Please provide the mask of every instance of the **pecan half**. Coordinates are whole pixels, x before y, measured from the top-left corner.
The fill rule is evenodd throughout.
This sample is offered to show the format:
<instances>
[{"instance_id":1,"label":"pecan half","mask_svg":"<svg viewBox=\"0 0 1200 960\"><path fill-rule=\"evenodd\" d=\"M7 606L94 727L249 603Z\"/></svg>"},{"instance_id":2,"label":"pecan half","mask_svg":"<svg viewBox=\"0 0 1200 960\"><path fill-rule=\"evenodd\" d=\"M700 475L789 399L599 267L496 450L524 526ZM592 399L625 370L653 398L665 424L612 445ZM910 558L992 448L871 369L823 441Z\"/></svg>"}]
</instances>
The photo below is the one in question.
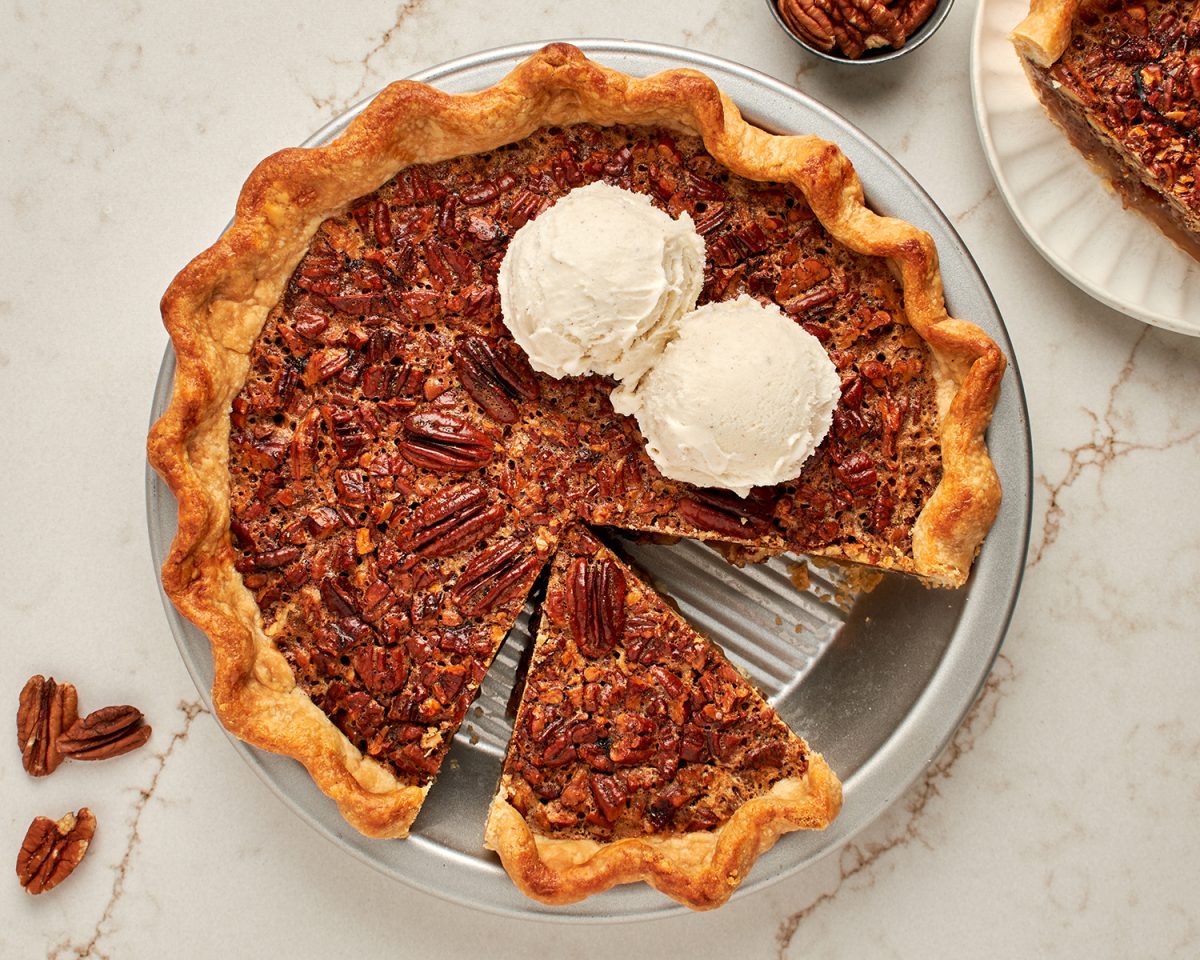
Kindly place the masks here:
<instances>
[{"instance_id":1,"label":"pecan half","mask_svg":"<svg viewBox=\"0 0 1200 960\"><path fill-rule=\"evenodd\" d=\"M932 14L937 5L937 0L914 0L904 6L899 18L899 27L901 36L905 38L912 35Z\"/></svg>"},{"instance_id":2,"label":"pecan half","mask_svg":"<svg viewBox=\"0 0 1200 960\"><path fill-rule=\"evenodd\" d=\"M856 59L869 50L885 46L899 48L929 17L937 5L937 0L776 0L778 9L787 26L812 46L825 52L837 50L850 59Z\"/></svg>"},{"instance_id":3,"label":"pecan half","mask_svg":"<svg viewBox=\"0 0 1200 960\"><path fill-rule=\"evenodd\" d=\"M537 399L540 392L538 382L522 351L513 344L472 336L459 341L455 353L455 363L464 389L490 416L503 423L515 423L519 416L517 401Z\"/></svg>"},{"instance_id":4,"label":"pecan half","mask_svg":"<svg viewBox=\"0 0 1200 960\"><path fill-rule=\"evenodd\" d=\"M624 635L626 584L624 574L614 561L607 559L591 562L584 558L577 558L572 564L566 580L567 604L570 627L580 651L590 657L600 657L611 651Z\"/></svg>"},{"instance_id":5,"label":"pecan half","mask_svg":"<svg viewBox=\"0 0 1200 960\"><path fill-rule=\"evenodd\" d=\"M398 445L399 453L413 465L437 471L468 472L484 466L493 456L493 445L488 437L462 418L444 412L424 412L408 416L403 422L405 437Z\"/></svg>"},{"instance_id":6,"label":"pecan half","mask_svg":"<svg viewBox=\"0 0 1200 960\"><path fill-rule=\"evenodd\" d=\"M774 507L768 496L758 492L752 492L748 498L742 498L728 491L700 489L696 491L693 497L680 500L679 513L682 518L697 527L736 539L750 539L763 535L767 530Z\"/></svg>"},{"instance_id":7,"label":"pecan half","mask_svg":"<svg viewBox=\"0 0 1200 960\"><path fill-rule=\"evenodd\" d=\"M461 573L450 594L461 611L468 616L478 617L489 613L523 586L540 567L543 561L535 555L524 555L525 543L515 539L507 539L489 546L474 558Z\"/></svg>"},{"instance_id":8,"label":"pecan half","mask_svg":"<svg viewBox=\"0 0 1200 960\"><path fill-rule=\"evenodd\" d=\"M69 876L83 859L96 829L96 819L89 809L82 808L76 813L68 813L57 822L41 816L35 818L28 829L17 858L16 871L21 886L31 895L37 895L52 889Z\"/></svg>"},{"instance_id":9,"label":"pecan half","mask_svg":"<svg viewBox=\"0 0 1200 960\"><path fill-rule=\"evenodd\" d=\"M590 789L599 811L605 820L613 824L625 809L628 793L617 778L612 776L592 774L589 778Z\"/></svg>"},{"instance_id":10,"label":"pecan half","mask_svg":"<svg viewBox=\"0 0 1200 960\"><path fill-rule=\"evenodd\" d=\"M305 385L310 387L328 380L340 373L348 364L351 358L350 353L344 349L338 348L326 348L314 352L309 358L304 371L303 378Z\"/></svg>"},{"instance_id":11,"label":"pecan half","mask_svg":"<svg viewBox=\"0 0 1200 960\"><path fill-rule=\"evenodd\" d=\"M909 25L898 18L897 14L878 0L851 0L851 2L865 18L869 24L868 37L868 46L883 46L882 40L896 49L902 46L909 34L927 18L938 0L927 0L901 5Z\"/></svg>"},{"instance_id":12,"label":"pecan half","mask_svg":"<svg viewBox=\"0 0 1200 960\"><path fill-rule=\"evenodd\" d=\"M550 199L525 188L521 188L517 191L512 200L508 212L508 220L510 228L515 231L529 221L534 219L550 206Z\"/></svg>"},{"instance_id":13,"label":"pecan half","mask_svg":"<svg viewBox=\"0 0 1200 960\"><path fill-rule=\"evenodd\" d=\"M242 574L273 570L291 563L300 557L302 550L297 546L287 546L258 553L251 553L237 559L234 564L236 570Z\"/></svg>"},{"instance_id":14,"label":"pecan half","mask_svg":"<svg viewBox=\"0 0 1200 960\"><path fill-rule=\"evenodd\" d=\"M52 677L48 680L36 674L28 680L20 694L17 718L18 743L22 753L22 763L26 772L35 777L48 775L58 767L63 758L57 743L61 733L75 723L77 716L77 691L70 683L57 684Z\"/></svg>"},{"instance_id":15,"label":"pecan half","mask_svg":"<svg viewBox=\"0 0 1200 960\"><path fill-rule=\"evenodd\" d=\"M395 365L388 363L377 363L367 366L364 370L361 383L361 390L364 397L374 400L384 400L415 395L424 378L419 370L411 364Z\"/></svg>"},{"instance_id":16,"label":"pecan half","mask_svg":"<svg viewBox=\"0 0 1200 960\"><path fill-rule=\"evenodd\" d=\"M877 480L877 473L871 457L867 453L860 451L849 455L841 463L834 467L834 472L841 481L855 493L875 484Z\"/></svg>"},{"instance_id":17,"label":"pecan half","mask_svg":"<svg viewBox=\"0 0 1200 960\"><path fill-rule=\"evenodd\" d=\"M799 0L780 0L779 9L788 26L812 45L825 52L833 51L835 42L832 25L826 15L811 3L804 3Z\"/></svg>"},{"instance_id":18,"label":"pecan half","mask_svg":"<svg viewBox=\"0 0 1200 960\"><path fill-rule=\"evenodd\" d=\"M463 483L448 488L433 496L416 510L409 521L399 532L398 540L403 549L429 557L439 557L470 548L495 532L503 522L506 511L502 503L491 503L486 489L475 483Z\"/></svg>"},{"instance_id":19,"label":"pecan half","mask_svg":"<svg viewBox=\"0 0 1200 960\"><path fill-rule=\"evenodd\" d=\"M102 760L112 758L134 750L143 745L150 737L153 728L143 723L144 718L141 712L132 706L122 705L102 708L76 720L58 739L58 749L64 756L79 760Z\"/></svg>"}]
</instances>

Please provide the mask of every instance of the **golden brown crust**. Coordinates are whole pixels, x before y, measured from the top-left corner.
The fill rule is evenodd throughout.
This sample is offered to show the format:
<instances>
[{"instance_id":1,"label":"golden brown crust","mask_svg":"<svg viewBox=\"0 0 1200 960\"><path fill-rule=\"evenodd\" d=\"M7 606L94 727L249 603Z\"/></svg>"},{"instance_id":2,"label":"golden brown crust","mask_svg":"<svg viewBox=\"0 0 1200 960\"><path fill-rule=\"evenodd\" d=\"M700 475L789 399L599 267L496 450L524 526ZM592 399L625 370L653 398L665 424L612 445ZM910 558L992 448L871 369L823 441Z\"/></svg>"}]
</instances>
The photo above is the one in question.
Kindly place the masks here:
<instances>
[{"instance_id":1,"label":"golden brown crust","mask_svg":"<svg viewBox=\"0 0 1200 960\"><path fill-rule=\"evenodd\" d=\"M810 754L805 777L780 781L766 795L747 801L718 830L663 836L632 837L609 843L580 839L562 839L535 836L519 812L505 799L503 786L491 803L484 844L498 853L508 874L525 894L549 905L575 902L619 884L643 881L694 910L712 909L726 902L757 858L784 833L800 829L824 829L840 811L841 784L819 754Z\"/></svg>"},{"instance_id":2,"label":"golden brown crust","mask_svg":"<svg viewBox=\"0 0 1200 960\"><path fill-rule=\"evenodd\" d=\"M1030 12L1013 30L1010 38L1021 57L1045 68L1054 63L1064 52L1070 40L1072 23L1080 4L1080 0L1031 0Z\"/></svg>"},{"instance_id":3,"label":"golden brown crust","mask_svg":"<svg viewBox=\"0 0 1200 960\"><path fill-rule=\"evenodd\" d=\"M405 836L425 793L402 783L355 748L296 686L291 670L273 644L252 596L234 570L229 535L228 433L230 404L247 376L249 350L318 225L385 182L406 166L480 152L523 138L544 125L581 122L660 125L701 134L710 153L737 174L760 180L790 181L800 186L829 233L857 252L889 258L901 278L909 320L935 353L943 398L943 480L919 519L914 572L938 584L962 584L1001 495L983 440L1005 359L978 327L946 316L934 244L926 234L899 220L877 216L863 205L862 187L849 162L835 146L812 136L774 137L745 123L734 104L700 73L679 69L638 80L591 63L575 47L556 43L533 55L493 88L457 97L408 81L393 83L331 145L311 150L287 149L264 160L250 176L240 195L234 222L220 239L179 273L162 300L162 313L176 352L177 369L172 402L149 436L149 458L179 500L179 529L162 572L164 589L178 608L210 637L214 653L214 709L227 728L249 743L299 759L354 826L372 836Z\"/></svg>"},{"instance_id":4,"label":"golden brown crust","mask_svg":"<svg viewBox=\"0 0 1200 960\"><path fill-rule=\"evenodd\" d=\"M640 691L628 699L623 692L606 704L567 697L567 714L545 712L557 690L584 690L585 680L612 691L648 660L626 643L644 637L647 624L655 624L673 639L669 656L650 656L667 675L686 662L690 679L679 681L676 704L705 693L706 683L731 667L716 646L693 631L667 602L627 567L618 581L626 616L640 622L635 630L617 628L618 639L609 651L582 648L579 626L571 617L572 591L589 588L576 572L594 562L621 570L624 565L583 528L576 527L564 534L547 587L542 617L514 727L514 732L485 830L485 846L498 852L508 873L524 893L547 904L572 903L618 884L644 881L691 908L701 910L720 906L736 890L758 857L784 833L802 829L825 829L841 808L841 784L828 765L777 717L748 683L735 683L731 701L740 704L721 726L732 738L781 748L763 780L732 757L711 757L713 779L700 779L701 807L718 817L716 829L674 828L671 823L695 824L694 813L675 821L648 813L656 804L629 799L639 812L627 821L619 809L612 820L601 806L587 813L588 799L565 800L570 787L557 793L557 802L541 805L528 777L547 756L536 748L546 730L568 715L585 730L594 723L614 737L623 717L636 716L645 704ZM599 802L598 784L606 780L629 785L630 794L637 792L638 769L598 778L590 759L576 756L563 767L567 784L578 784L581 773ZM672 774L644 769L668 795L697 771L695 754L690 761L680 749ZM683 713L672 719L672 707L660 700L657 719L650 723L660 744L683 731ZM694 719L706 711L694 707L689 715Z\"/></svg>"}]
</instances>

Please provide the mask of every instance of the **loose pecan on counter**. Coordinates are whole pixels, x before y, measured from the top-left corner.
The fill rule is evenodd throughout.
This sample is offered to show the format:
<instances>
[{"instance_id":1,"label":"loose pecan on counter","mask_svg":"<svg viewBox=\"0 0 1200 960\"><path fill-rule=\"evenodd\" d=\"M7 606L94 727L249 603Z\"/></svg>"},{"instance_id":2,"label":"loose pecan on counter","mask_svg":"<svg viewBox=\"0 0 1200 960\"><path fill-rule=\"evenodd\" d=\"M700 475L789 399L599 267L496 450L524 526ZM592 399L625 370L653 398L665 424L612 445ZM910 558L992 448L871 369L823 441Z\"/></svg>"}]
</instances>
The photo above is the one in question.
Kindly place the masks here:
<instances>
[{"instance_id":1,"label":"loose pecan on counter","mask_svg":"<svg viewBox=\"0 0 1200 960\"><path fill-rule=\"evenodd\" d=\"M150 726L145 724L143 714L134 707L126 705L104 707L76 720L59 738L57 747L63 756L78 760L102 760L116 757L142 746L150 737L152 730Z\"/></svg>"},{"instance_id":2,"label":"loose pecan on counter","mask_svg":"<svg viewBox=\"0 0 1200 960\"><path fill-rule=\"evenodd\" d=\"M96 819L89 809L83 808L76 813L68 813L57 822L41 816L34 819L27 832L17 858L16 870L20 884L30 895L37 895L52 889L69 876L83 859L96 829Z\"/></svg>"},{"instance_id":3,"label":"loose pecan on counter","mask_svg":"<svg viewBox=\"0 0 1200 960\"><path fill-rule=\"evenodd\" d=\"M58 745L59 735L75 723L77 716L77 695L75 687L68 683L57 684L52 677L48 680L39 674L28 679L20 695L17 719L18 739L24 768L31 776L40 777L52 773L62 762L63 756Z\"/></svg>"}]
</instances>

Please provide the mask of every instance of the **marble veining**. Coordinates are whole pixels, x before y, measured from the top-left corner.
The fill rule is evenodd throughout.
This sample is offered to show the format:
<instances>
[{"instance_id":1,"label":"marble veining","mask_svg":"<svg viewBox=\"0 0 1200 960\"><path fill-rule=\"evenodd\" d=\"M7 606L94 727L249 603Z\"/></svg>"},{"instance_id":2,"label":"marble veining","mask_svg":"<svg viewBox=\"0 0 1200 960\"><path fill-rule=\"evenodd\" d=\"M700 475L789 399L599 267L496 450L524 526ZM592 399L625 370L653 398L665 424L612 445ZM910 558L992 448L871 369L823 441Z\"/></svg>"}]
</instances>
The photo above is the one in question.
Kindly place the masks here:
<instances>
[{"instance_id":1,"label":"marble veining","mask_svg":"<svg viewBox=\"0 0 1200 960\"><path fill-rule=\"evenodd\" d=\"M861 890L873 883L872 870L878 860L896 849L915 841L930 846L920 832L920 823L929 803L940 797L939 784L951 777L958 761L990 727L1007 689L1015 678L1015 669L1010 658L1001 652L976 701L946 748L920 780L887 816L888 828L882 839L875 839L876 829L869 830L867 839L849 842L838 854L838 875L833 889L820 895L805 907L788 916L779 926L776 936L779 960L788 956L793 939L809 916L836 897L844 884L854 881Z\"/></svg>"},{"instance_id":2,"label":"marble veining","mask_svg":"<svg viewBox=\"0 0 1200 960\"><path fill-rule=\"evenodd\" d=\"M353 91L345 97L313 97L313 103L318 109L328 112L330 119L339 115L372 91L381 87L396 77L385 77L376 70L373 63L377 57L393 50L393 42L410 21L411 17L425 6L427 0L405 0L396 9L394 22L381 33L372 47L358 60L342 60L331 56L330 62L338 67L356 64L361 67L361 79Z\"/></svg>"},{"instance_id":3,"label":"marble veining","mask_svg":"<svg viewBox=\"0 0 1200 960\"><path fill-rule=\"evenodd\" d=\"M120 931L114 921L114 913L125 891L126 879L141 841L139 825L147 805L154 799L160 779L179 745L187 741L192 725L198 716L210 713L199 701L180 701L178 711L182 716L180 724L170 735L166 747L153 755L156 762L146 786L136 788L136 795L126 827L127 841L119 861L112 867L113 873L111 892L87 941L65 940L58 943L47 953L48 960L65 960L69 958L106 957L111 955L100 946L103 940Z\"/></svg>"},{"instance_id":4,"label":"marble veining","mask_svg":"<svg viewBox=\"0 0 1200 960\"><path fill-rule=\"evenodd\" d=\"M1110 386L1104 409L1098 413L1087 407L1082 408L1091 422L1091 435L1086 441L1063 451L1069 461L1060 477L1052 482L1045 473L1039 473L1037 479L1048 495L1048 503L1043 519L1041 537L1031 548L1030 568L1037 566L1042 560L1045 553L1056 541L1065 515L1062 499L1064 491L1072 487L1085 472L1093 468L1102 474L1115 460L1137 453L1162 452L1178 446L1193 444L1200 436L1200 426L1189 429L1182 425L1172 430L1165 438L1151 442L1142 441L1131 435L1119 412L1122 393L1134 375L1138 355L1144 345L1154 334L1153 328L1147 326L1138 336L1116 378Z\"/></svg>"},{"instance_id":5,"label":"marble veining","mask_svg":"<svg viewBox=\"0 0 1200 960\"><path fill-rule=\"evenodd\" d=\"M960 228L971 217L980 211L996 197L997 189L993 184L973 203L968 207L960 212L953 215L952 220L955 225ZM902 141L901 148L902 152L907 149L908 144Z\"/></svg>"},{"instance_id":6,"label":"marble veining","mask_svg":"<svg viewBox=\"0 0 1200 960\"><path fill-rule=\"evenodd\" d=\"M780 32L762 2L532 4L517 0L443 4L420 0L332 7L309 0L248 5L219 0L198 9L125 0L100 6L17 0L0 16L6 128L0 143L0 220L7 243L0 264L0 494L8 507L0 565L0 700L11 717L21 683L37 671L75 682L86 704L135 702L157 730L146 749L103 764L69 764L41 782L25 777L13 746L0 751L0 856L11 856L32 816L91 806L100 825L87 861L65 885L37 899L0 880L0 957L274 956L284 943L292 956L734 956L819 957L1044 955L1094 957L1195 957L1199 946L1200 830L1200 714L1194 704L1200 665L1200 517L1191 505L1200 467L1200 341L1144 327L1092 301L1057 274L1027 243L996 192L977 138L966 75L973 0L959 0L940 32L912 56L865 71L810 59ZM316 835L257 780L200 705L164 622L146 542L142 487L146 415L165 340L156 303L175 272L220 232L247 171L268 152L293 144L387 82L455 57L503 44L582 35L675 43L746 63L799 88L847 116L898 158L951 218L986 276L1008 325L1029 397L1037 482L1026 580L1001 657L963 726L917 784L847 846L794 877L711 913L622 926L548 926L483 915L387 881Z\"/></svg>"}]
</instances>

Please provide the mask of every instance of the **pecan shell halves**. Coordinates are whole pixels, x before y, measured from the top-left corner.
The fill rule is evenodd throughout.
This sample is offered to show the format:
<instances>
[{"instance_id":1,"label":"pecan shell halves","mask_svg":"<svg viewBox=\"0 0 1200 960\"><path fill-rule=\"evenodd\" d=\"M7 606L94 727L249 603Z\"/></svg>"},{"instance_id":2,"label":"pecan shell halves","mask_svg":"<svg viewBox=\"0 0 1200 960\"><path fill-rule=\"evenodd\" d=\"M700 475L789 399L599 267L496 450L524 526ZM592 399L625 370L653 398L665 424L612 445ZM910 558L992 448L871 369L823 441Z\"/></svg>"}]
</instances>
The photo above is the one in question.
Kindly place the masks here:
<instances>
[{"instance_id":1,"label":"pecan shell halves","mask_svg":"<svg viewBox=\"0 0 1200 960\"><path fill-rule=\"evenodd\" d=\"M65 756L77 760L104 760L124 754L140 747L149 739L152 729L143 722L143 714L134 707L125 705L101 708L76 721L58 738L58 749Z\"/></svg>"},{"instance_id":2,"label":"pecan shell halves","mask_svg":"<svg viewBox=\"0 0 1200 960\"><path fill-rule=\"evenodd\" d=\"M21 886L31 895L41 894L55 887L70 875L82 860L95 833L96 819L89 809L83 808L76 813L68 813L57 822L41 816L35 818L28 829L17 858L16 871Z\"/></svg>"},{"instance_id":3,"label":"pecan shell halves","mask_svg":"<svg viewBox=\"0 0 1200 960\"><path fill-rule=\"evenodd\" d=\"M68 683L57 684L53 679L35 675L28 680L20 694L17 721L18 742L21 750L24 769L32 776L39 777L52 773L62 762L63 756L58 744L59 736L77 720L77 693L75 687Z\"/></svg>"},{"instance_id":4,"label":"pecan shell halves","mask_svg":"<svg viewBox=\"0 0 1200 960\"><path fill-rule=\"evenodd\" d=\"M487 436L462 418L444 412L424 412L408 416L403 422L405 437L398 445L399 453L413 465L440 472L469 472L488 464L493 454L493 443Z\"/></svg>"},{"instance_id":5,"label":"pecan shell halves","mask_svg":"<svg viewBox=\"0 0 1200 960\"><path fill-rule=\"evenodd\" d=\"M593 658L603 656L610 652L623 637L625 628L626 583L624 574L617 563L608 559L591 562L584 558L578 558L572 564L566 580L567 608L570 626L577 645L582 653Z\"/></svg>"}]
</instances>

